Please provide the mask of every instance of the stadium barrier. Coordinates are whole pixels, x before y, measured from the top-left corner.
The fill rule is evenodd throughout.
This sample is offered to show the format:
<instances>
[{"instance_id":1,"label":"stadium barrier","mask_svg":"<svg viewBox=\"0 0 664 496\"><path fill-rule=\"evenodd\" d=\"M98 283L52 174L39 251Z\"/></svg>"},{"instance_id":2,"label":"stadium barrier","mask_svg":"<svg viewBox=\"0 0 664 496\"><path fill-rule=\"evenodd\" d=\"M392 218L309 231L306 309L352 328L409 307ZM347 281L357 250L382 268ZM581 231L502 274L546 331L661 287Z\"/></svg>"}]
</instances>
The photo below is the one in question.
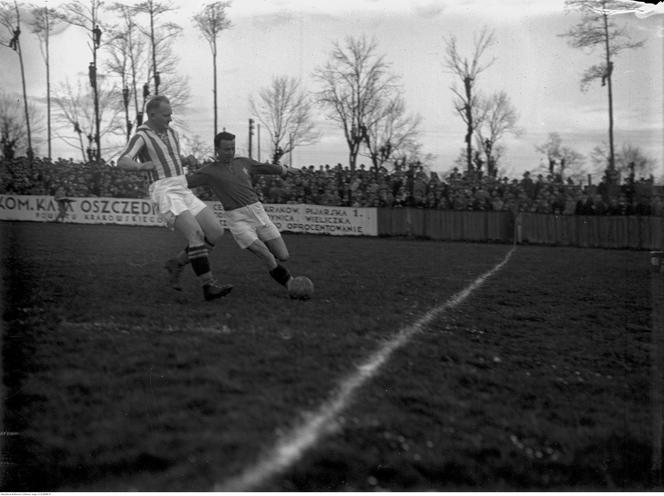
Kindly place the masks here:
<instances>
[{"instance_id":1,"label":"stadium barrier","mask_svg":"<svg viewBox=\"0 0 664 496\"><path fill-rule=\"evenodd\" d=\"M658 249L664 248L664 217L644 216L567 216L540 214L522 214L522 241L530 243L598 248Z\"/></svg>"},{"instance_id":2,"label":"stadium barrier","mask_svg":"<svg viewBox=\"0 0 664 496\"><path fill-rule=\"evenodd\" d=\"M519 243L604 248L620 248L652 250L664 250L664 217L644 216L587 216L520 213L515 222L512 212L489 212L455 211L407 208L361 208L295 204L264 204L265 208L275 224L282 231L317 234L383 236L409 236L440 240L499 242L512 243L516 232ZM163 220L149 199L93 198L70 198L67 204L67 215L64 222L74 223L135 225L142 226L165 226ZM0 195L0 220L11 220L45 222L54 221L58 213L58 202L51 196ZM226 227L223 208L219 202L206 202Z\"/></svg>"},{"instance_id":3,"label":"stadium barrier","mask_svg":"<svg viewBox=\"0 0 664 496\"><path fill-rule=\"evenodd\" d=\"M664 217L644 216L588 216L521 213L516 220L518 241L522 243L600 248L619 248L657 250L664 250ZM488 241L510 243L514 241L515 231L515 220L511 212L488 212L454 211L402 208L378 209L378 236L411 236L439 240Z\"/></svg>"},{"instance_id":4,"label":"stadium barrier","mask_svg":"<svg viewBox=\"0 0 664 496\"><path fill-rule=\"evenodd\" d=\"M417 209L407 208L378 209L378 234L382 236L407 236L422 237L437 240L493 241L508 242L513 241L513 221L510 212L476 212Z\"/></svg>"}]
</instances>

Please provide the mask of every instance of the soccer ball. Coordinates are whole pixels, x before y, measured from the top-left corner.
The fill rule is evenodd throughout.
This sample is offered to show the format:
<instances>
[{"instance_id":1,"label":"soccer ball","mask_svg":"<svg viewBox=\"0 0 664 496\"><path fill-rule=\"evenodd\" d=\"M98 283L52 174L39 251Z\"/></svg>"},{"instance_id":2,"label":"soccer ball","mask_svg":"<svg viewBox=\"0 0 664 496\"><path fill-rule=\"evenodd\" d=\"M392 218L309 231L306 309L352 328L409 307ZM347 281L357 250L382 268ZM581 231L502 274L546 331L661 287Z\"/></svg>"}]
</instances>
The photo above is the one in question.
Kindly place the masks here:
<instances>
[{"instance_id":1,"label":"soccer ball","mask_svg":"<svg viewBox=\"0 0 664 496\"><path fill-rule=\"evenodd\" d=\"M306 300L312 297L314 290L314 286L312 281L308 277L304 276L297 276L290 280L287 287L290 298L295 299Z\"/></svg>"}]
</instances>

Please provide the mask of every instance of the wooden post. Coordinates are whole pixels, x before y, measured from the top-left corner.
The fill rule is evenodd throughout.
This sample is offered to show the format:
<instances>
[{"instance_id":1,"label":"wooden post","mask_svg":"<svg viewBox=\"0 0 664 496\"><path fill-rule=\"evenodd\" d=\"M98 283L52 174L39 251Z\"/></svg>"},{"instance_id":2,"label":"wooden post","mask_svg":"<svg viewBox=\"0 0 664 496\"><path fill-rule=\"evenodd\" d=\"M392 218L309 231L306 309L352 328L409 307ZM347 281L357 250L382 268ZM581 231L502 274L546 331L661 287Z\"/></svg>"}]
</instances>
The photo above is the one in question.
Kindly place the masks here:
<instances>
[{"instance_id":1,"label":"wooden post","mask_svg":"<svg viewBox=\"0 0 664 496\"><path fill-rule=\"evenodd\" d=\"M655 486L662 487L662 457L664 422L664 251L650 251L651 271L652 341L651 355L652 361L651 367L652 373L651 393L652 411L652 460L651 469L652 481Z\"/></svg>"}]
</instances>

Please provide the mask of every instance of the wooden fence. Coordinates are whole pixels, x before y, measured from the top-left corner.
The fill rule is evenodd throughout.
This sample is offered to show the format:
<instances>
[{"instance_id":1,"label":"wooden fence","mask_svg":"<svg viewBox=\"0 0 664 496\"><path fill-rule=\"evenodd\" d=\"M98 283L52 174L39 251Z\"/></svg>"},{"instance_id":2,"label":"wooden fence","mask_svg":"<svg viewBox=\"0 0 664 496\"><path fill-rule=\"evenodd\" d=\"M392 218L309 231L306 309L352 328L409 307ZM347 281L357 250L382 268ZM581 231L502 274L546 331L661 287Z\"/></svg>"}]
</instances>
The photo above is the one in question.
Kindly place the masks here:
<instances>
[{"instance_id":1,"label":"wooden fence","mask_svg":"<svg viewBox=\"0 0 664 496\"><path fill-rule=\"evenodd\" d=\"M664 217L620 216L571 216L523 213L515 220L511 212L480 212L446 211L406 208L394 208L390 209L377 209L378 235L396 235L422 237L437 240L454 240L500 242L512 243L516 234L519 241L534 244L605 248L618 248L660 250L664 249Z\"/></svg>"}]
</instances>

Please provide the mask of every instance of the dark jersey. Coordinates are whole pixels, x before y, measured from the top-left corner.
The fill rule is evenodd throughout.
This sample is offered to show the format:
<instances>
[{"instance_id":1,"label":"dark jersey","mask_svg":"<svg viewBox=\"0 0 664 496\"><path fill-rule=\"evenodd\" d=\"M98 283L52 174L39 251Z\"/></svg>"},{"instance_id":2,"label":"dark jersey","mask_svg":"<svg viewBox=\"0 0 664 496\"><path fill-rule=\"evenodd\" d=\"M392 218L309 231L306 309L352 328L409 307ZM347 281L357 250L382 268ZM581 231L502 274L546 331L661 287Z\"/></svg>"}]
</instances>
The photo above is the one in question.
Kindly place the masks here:
<instances>
[{"instance_id":1,"label":"dark jersey","mask_svg":"<svg viewBox=\"0 0 664 496\"><path fill-rule=\"evenodd\" d=\"M255 174L281 174L286 170L284 166L264 163L245 157L236 157L227 165L216 162L202 168L187 177L188 184L190 188L198 186L209 185L223 206L225 210L233 210L260 201L254 189L252 179Z\"/></svg>"}]
</instances>

